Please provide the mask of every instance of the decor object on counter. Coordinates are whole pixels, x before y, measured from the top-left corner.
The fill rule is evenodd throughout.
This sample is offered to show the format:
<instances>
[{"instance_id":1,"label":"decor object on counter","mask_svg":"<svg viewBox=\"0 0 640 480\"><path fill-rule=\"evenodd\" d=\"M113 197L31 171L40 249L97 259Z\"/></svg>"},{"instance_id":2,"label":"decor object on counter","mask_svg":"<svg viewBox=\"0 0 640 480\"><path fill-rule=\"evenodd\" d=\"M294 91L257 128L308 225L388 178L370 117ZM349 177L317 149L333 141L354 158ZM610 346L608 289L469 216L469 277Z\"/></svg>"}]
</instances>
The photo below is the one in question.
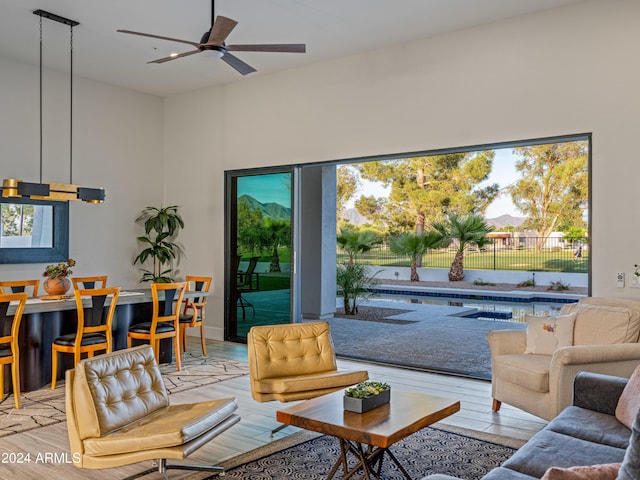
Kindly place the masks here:
<instances>
[{"instance_id":1,"label":"decor object on counter","mask_svg":"<svg viewBox=\"0 0 640 480\"><path fill-rule=\"evenodd\" d=\"M365 381L345 390L344 401L344 409L350 411L358 413L363 413L390 402L390 386L386 383L371 381Z\"/></svg>"},{"instance_id":2,"label":"decor object on counter","mask_svg":"<svg viewBox=\"0 0 640 480\"><path fill-rule=\"evenodd\" d=\"M76 265L75 259L70 258L64 262L47 266L43 274L46 278L43 283L44 290L50 295L63 295L71 288L71 283L68 276L74 272L70 269Z\"/></svg>"},{"instance_id":3,"label":"decor object on counter","mask_svg":"<svg viewBox=\"0 0 640 480\"><path fill-rule=\"evenodd\" d=\"M174 242L180 230L184 227L184 222L178 211L179 206L173 206L164 207L146 207L136 219L136 223L144 222L145 235L137 237L137 240L143 244L145 248L138 254L133 263L142 265L150 258L153 262L151 270L141 268L143 274L139 282L166 283L172 283L174 269L172 263L174 259L179 261L179 257L183 252L182 246Z\"/></svg>"}]
</instances>

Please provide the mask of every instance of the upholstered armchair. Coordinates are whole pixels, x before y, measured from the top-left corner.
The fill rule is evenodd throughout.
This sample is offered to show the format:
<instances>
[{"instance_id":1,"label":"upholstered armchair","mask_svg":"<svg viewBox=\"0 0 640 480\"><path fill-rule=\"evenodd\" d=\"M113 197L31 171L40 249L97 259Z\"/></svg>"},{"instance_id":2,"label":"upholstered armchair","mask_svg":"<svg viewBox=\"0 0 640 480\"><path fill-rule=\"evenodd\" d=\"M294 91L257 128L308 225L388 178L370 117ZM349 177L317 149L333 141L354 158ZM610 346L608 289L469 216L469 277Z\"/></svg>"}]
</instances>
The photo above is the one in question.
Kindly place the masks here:
<instances>
[{"instance_id":1,"label":"upholstered armchair","mask_svg":"<svg viewBox=\"0 0 640 480\"><path fill-rule=\"evenodd\" d=\"M586 297L576 303L563 306L560 315L573 320L572 338L567 346L562 346L547 354L527 353L527 332L523 330L505 330L488 332L487 339L491 350L493 410L497 412L503 402L516 407L547 420L551 420L565 407L571 405L573 380L578 371L583 371L629 377L640 363L640 301L612 298Z\"/></svg>"},{"instance_id":2,"label":"upholstered armchair","mask_svg":"<svg viewBox=\"0 0 640 480\"><path fill-rule=\"evenodd\" d=\"M159 472L165 474L167 469L222 470L215 466L167 465L166 459L183 459L239 421L240 417L233 412L237 409L237 401L234 397L193 403L170 405L167 392L151 345L137 347L81 360L74 369L66 372L65 398L68 432L72 456L77 467L91 469L116 467L148 460L157 460Z\"/></svg>"},{"instance_id":3,"label":"upholstered armchair","mask_svg":"<svg viewBox=\"0 0 640 480\"><path fill-rule=\"evenodd\" d=\"M265 326L255 326L250 329L247 339L252 398L262 402L276 400L283 402L312 398L333 392L368 379L367 371L353 371L339 370L337 366L335 352L328 322L311 322Z\"/></svg>"}]
</instances>

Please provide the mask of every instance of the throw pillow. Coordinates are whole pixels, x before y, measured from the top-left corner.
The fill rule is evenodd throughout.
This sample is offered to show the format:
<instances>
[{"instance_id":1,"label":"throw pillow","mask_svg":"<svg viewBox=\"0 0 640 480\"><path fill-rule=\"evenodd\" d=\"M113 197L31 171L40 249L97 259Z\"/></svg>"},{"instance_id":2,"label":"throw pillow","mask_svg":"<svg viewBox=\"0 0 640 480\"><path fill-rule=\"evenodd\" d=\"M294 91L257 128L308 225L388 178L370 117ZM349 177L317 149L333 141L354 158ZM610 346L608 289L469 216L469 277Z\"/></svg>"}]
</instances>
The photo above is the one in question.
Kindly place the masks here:
<instances>
[{"instance_id":1,"label":"throw pillow","mask_svg":"<svg viewBox=\"0 0 640 480\"><path fill-rule=\"evenodd\" d=\"M538 316L527 314L525 316L525 320L527 324L526 335L526 346L525 353L534 354L552 355L558 348L573 345L573 332L576 314L572 314L556 316Z\"/></svg>"},{"instance_id":2,"label":"throw pillow","mask_svg":"<svg viewBox=\"0 0 640 480\"><path fill-rule=\"evenodd\" d=\"M618 420L628 428L631 429L634 421L640 410L640 367L637 367L631 376L620 397L619 398L615 412L615 415Z\"/></svg>"},{"instance_id":3,"label":"throw pillow","mask_svg":"<svg viewBox=\"0 0 640 480\"><path fill-rule=\"evenodd\" d=\"M577 466L568 468L552 467L548 469L540 480L616 480L621 463L613 463L611 464L603 464L587 466Z\"/></svg>"},{"instance_id":4,"label":"throw pillow","mask_svg":"<svg viewBox=\"0 0 640 480\"><path fill-rule=\"evenodd\" d=\"M630 439L629 445L626 450L624 458L620 468L617 480L637 480L640 476L640 412L639 412L633 424L632 433Z\"/></svg>"}]
</instances>

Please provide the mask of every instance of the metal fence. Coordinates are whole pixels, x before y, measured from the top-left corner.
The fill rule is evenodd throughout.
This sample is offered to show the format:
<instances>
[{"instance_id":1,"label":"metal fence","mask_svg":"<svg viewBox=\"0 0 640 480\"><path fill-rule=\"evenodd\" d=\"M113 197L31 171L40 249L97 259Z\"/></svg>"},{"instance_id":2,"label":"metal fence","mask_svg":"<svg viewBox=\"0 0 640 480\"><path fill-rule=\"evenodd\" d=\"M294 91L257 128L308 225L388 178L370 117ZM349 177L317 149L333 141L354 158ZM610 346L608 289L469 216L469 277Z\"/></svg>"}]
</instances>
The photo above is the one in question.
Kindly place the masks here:
<instances>
[{"instance_id":1,"label":"metal fence","mask_svg":"<svg viewBox=\"0 0 640 480\"><path fill-rule=\"evenodd\" d=\"M466 251L464 257L464 268L474 270L509 270L524 271L588 273L589 249L587 239L579 239L571 241L557 237L509 237L494 239L493 243L481 249L471 249ZM365 264L383 266L410 266L409 256L400 256L392 254L387 242L374 247L368 253L357 254L357 262ZM455 243L446 248L429 251L422 256L421 268L449 268L454 258L457 248ZM348 261L348 256L338 244L337 249L337 262Z\"/></svg>"}]
</instances>

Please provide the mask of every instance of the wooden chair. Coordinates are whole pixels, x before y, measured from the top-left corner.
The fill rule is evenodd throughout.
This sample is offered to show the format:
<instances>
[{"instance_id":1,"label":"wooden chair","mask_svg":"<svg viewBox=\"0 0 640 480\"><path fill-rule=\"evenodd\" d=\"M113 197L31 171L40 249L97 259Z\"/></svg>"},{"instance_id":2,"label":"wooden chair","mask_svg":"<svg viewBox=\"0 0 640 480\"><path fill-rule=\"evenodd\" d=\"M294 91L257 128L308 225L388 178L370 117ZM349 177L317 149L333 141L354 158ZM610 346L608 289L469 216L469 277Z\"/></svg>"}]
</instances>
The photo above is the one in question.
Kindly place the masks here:
<instances>
[{"instance_id":1,"label":"wooden chair","mask_svg":"<svg viewBox=\"0 0 640 480\"><path fill-rule=\"evenodd\" d=\"M177 369L181 371L181 354L179 336L179 322L180 310L187 284L185 281L175 283L155 283L151 284L153 311L151 322L136 323L129 328L127 341L128 347L132 347L132 339L149 341L154 350L157 362L159 362L160 340L167 338L173 338ZM158 295L163 292L163 299Z\"/></svg>"},{"instance_id":2,"label":"wooden chair","mask_svg":"<svg viewBox=\"0 0 640 480\"><path fill-rule=\"evenodd\" d=\"M11 293L18 293L25 292L27 287L31 287L31 297L34 298L38 296L38 291L40 283L40 280L37 279L35 280L4 281L0 281L0 294ZM9 292L5 290L5 289L11 290Z\"/></svg>"},{"instance_id":3,"label":"wooden chair","mask_svg":"<svg viewBox=\"0 0 640 480\"><path fill-rule=\"evenodd\" d=\"M20 379L18 335L23 312L28 296L27 292L20 292L9 294L0 294L0 398L4 398L4 375L5 365L11 364L11 368L15 409L20 409ZM18 301L14 315L8 315L9 304L13 301Z\"/></svg>"},{"instance_id":4,"label":"wooden chair","mask_svg":"<svg viewBox=\"0 0 640 480\"><path fill-rule=\"evenodd\" d=\"M107 274L102 276L75 277L71 278L74 290L82 289L105 288L107 287ZM96 283L99 283L99 286L96 286Z\"/></svg>"},{"instance_id":5,"label":"wooden chair","mask_svg":"<svg viewBox=\"0 0 640 480\"><path fill-rule=\"evenodd\" d=\"M184 298L184 310L180 316L180 335L182 346L182 352L186 352L186 328L200 327L201 344L203 356L206 356L206 346L204 330L205 309L207 302L207 296L193 298ZM212 277L200 276L186 276L185 280L188 286L188 290L199 291L199 292L208 293L212 281Z\"/></svg>"},{"instance_id":6,"label":"wooden chair","mask_svg":"<svg viewBox=\"0 0 640 480\"><path fill-rule=\"evenodd\" d=\"M53 341L52 348L52 375L51 388L55 390L58 367L58 353L72 353L74 357L74 366L79 362L83 353L87 353L88 358L93 357L95 352L103 350L110 354L112 350L112 324L118 297L121 287L105 288L78 289L74 290L78 319L76 332L60 336ZM84 298L90 298L91 308L85 308L83 302ZM108 296L112 296L110 304L106 306L106 300Z\"/></svg>"}]
</instances>

